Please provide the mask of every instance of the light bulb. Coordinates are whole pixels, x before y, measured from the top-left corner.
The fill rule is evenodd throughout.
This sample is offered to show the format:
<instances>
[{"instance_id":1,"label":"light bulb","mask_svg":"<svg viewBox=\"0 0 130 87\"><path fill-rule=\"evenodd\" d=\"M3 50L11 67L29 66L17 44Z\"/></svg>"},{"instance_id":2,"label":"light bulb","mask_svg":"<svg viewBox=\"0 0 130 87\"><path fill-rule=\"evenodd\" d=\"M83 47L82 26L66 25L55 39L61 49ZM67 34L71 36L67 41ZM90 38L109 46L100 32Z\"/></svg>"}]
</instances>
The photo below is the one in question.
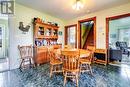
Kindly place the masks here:
<instances>
[{"instance_id":1,"label":"light bulb","mask_svg":"<svg viewBox=\"0 0 130 87\"><path fill-rule=\"evenodd\" d=\"M71 7L74 9L79 10L84 7L83 6L83 5L80 1L76 1L76 3Z\"/></svg>"}]
</instances>

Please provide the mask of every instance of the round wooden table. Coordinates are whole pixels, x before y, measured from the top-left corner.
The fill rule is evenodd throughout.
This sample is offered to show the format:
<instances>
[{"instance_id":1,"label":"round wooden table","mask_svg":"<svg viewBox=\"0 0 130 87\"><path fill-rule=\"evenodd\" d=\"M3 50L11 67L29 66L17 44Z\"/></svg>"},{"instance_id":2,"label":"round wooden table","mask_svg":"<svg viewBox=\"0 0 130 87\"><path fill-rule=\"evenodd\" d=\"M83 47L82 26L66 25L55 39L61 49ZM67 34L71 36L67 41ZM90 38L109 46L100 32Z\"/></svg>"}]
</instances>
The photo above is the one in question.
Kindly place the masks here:
<instances>
[{"instance_id":1,"label":"round wooden table","mask_svg":"<svg viewBox=\"0 0 130 87\"><path fill-rule=\"evenodd\" d=\"M90 51L85 49L55 49L54 52L57 56L60 56L63 50L64 51L70 51L79 50L80 54L80 58L88 57L90 55Z\"/></svg>"}]
</instances>

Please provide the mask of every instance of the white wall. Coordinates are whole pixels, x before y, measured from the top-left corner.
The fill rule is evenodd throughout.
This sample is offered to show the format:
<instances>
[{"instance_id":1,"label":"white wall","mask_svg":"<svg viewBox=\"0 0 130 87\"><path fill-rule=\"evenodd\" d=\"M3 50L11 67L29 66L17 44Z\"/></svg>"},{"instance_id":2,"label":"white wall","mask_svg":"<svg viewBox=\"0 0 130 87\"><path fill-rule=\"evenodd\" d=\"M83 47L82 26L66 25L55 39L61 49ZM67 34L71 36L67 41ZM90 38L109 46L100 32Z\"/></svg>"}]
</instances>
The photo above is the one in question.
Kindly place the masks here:
<instances>
[{"instance_id":1,"label":"white wall","mask_svg":"<svg viewBox=\"0 0 130 87\"><path fill-rule=\"evenodd\" d=\"M9 52L10 65L10 69L14 69L19 67L20 62L20 58L19 53L17 46L20 45L28 45L33 44L33 27L32 20L34 17L38 17L44 19L46 20L44 21L49 21L58 23L59 27L60 27L59 31L63 31L64 27L64 21L57 18L56 18L44 13L42 13L33 9L23 6L19 4L15 3L15 12L14 16L10 16L9 19L9 23L10 35L10 39L9 37L10 41ZM27 24L31 25L31 27L28 33L26 34L22 34L22 30L21 32L18 28L19 26L19 22L23 22L26 27ZM64 33L62 36L59 36L58 42L63 44L64 43L63 41L63 37Z\"/></svg>"},{"instance_id":2,"label":"white wall","mask_svg":"<svg viewBox=\"0 0 130 87\"><path fill-rule=\"evenodd\" d=\"M99 48L106 48L106 17L109 17L123 14L130 13L130 3L126 4L119 6L107 9L93 13L87 14L84 16L76 18L77 19L69 20L67 23L67 25L78 23L78 20L86 19L89 18L97 16L96 17L96 47Z\"/></svg>"}]
</instances>

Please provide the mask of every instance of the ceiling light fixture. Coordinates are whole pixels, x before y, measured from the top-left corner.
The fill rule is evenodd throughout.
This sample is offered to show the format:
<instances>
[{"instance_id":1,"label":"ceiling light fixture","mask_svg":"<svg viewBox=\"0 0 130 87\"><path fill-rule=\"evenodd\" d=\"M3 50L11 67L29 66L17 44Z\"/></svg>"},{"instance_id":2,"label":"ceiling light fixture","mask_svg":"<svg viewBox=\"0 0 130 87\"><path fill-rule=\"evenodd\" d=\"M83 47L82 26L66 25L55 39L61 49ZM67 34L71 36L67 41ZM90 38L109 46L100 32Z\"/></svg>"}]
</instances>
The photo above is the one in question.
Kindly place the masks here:
<instances>
[{"instance_id":1,"label":"ceiling light fixture","mask_svg":"<svg viewBox=\"0 0 130 87\"><path fill-rule=\"evenodd\" d=\"M83 5L81 1L80 0L76 0L76 1L72 7L73 9L78 10L82 9L83 7Z\"/></svg>"}]
</instances>

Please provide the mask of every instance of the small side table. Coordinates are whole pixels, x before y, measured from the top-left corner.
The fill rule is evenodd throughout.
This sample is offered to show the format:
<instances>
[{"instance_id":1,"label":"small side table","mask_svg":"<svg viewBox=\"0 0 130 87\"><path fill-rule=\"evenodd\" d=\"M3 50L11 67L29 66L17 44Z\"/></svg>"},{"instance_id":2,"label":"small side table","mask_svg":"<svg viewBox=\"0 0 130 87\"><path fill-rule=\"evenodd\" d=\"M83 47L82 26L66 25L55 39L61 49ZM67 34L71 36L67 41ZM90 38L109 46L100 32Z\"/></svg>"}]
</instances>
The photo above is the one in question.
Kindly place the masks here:
<instances>
[{"instance_id":1,"label":"small side table","mask_svg":"<svg viewBox=\"0 0 130 87\"><path fill-rule=\"evenodd\" d=\"M96 63L102 64L106 65L107 63L107 49L96 49L94 53L95 60L93 61Z\"/></svg>"}]
</instances>

